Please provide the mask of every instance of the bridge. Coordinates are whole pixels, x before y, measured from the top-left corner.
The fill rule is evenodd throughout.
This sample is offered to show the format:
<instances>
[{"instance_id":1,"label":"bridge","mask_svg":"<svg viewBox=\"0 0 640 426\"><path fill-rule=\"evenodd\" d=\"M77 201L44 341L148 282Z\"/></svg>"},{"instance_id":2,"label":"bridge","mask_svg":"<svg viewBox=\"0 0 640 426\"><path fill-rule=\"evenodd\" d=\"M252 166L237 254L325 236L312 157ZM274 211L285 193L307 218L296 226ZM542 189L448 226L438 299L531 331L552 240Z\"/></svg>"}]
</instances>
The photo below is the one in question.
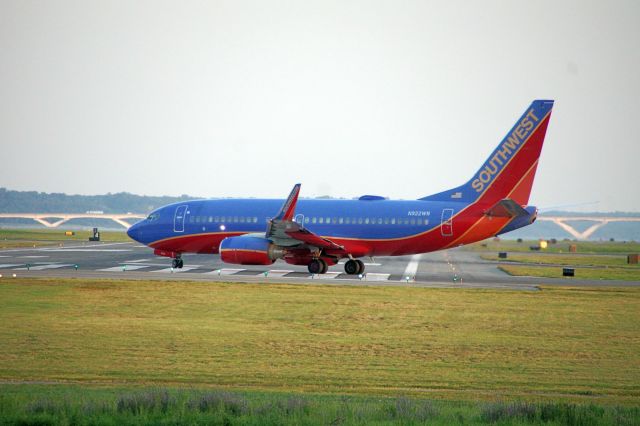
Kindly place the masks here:
<instances>
[{"instance_id":1,"label":"bridge","mask_svg":"<svg viewBox=\"0 0 640 426\"><path fill-rule=\"evenodd\" d=\"M144 219L147 215L130 213L124 214L81 213L0 213L0 219L8 218L27 219L31 219L43 225L48 228L56 228L72 219L108 219L117 223L127 229L135 222L140 219ZM127 220L131 220L129 223Z\"/></svg>"},{"instance_id":2,"label":"bridge","mask_svg":"<svg viewBox=\"0 0 640 426\"><path fill-rule=\"evenodd\" d=\"M595 216L538 216L537 221L551 221L560 227L578 240L586 240L596 231L606 224L613 222L640 222L640 217L617 217ZM581 221L596 222L583 232L578 231L572 226L565 222L570 222L573 221Z\"/></svg>"}]
</instances>

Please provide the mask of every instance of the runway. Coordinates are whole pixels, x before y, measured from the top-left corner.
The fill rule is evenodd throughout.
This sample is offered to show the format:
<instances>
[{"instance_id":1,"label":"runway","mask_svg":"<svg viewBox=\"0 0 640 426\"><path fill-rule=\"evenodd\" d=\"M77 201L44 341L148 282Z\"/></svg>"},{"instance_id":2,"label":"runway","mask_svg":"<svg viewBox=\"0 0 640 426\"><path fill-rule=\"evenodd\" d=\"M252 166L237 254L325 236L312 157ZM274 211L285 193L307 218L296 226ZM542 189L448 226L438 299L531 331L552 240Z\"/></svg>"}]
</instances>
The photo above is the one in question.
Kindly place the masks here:
<instances>
[{"instance_id":1,"label":"runway","mask_svg":"<svg viewBox=\"0 0 640 426\"><path fill-rule=\"evenodd\" d=\"M482 260L477 253L461 248L412 256L392 257L377 257L373 259L363 259L367 269L362 276L345 275L342 263L329 268L329 273L322 275L310 275L305 267L291 265L278 261L269 267L257 266L229 265L221 262L218 255L183 255L184 265L183 269L172 269L168 258L154 256L151 249L134 242L116 243L87 243L82 244L36 248L13 249L0 251L0 273L5 280L15 275L21 277L78 277L85 278L220 281L241 282L275 282L308 284L319 283L333 285L404 286L421 287L514 289L519 290L537 290L540 285L585 286L621 286L640 285L636 282L588 280L568 278L562 279L523 277L513 277L499 270L496 262Z\"/></svg>"}]
</instances>

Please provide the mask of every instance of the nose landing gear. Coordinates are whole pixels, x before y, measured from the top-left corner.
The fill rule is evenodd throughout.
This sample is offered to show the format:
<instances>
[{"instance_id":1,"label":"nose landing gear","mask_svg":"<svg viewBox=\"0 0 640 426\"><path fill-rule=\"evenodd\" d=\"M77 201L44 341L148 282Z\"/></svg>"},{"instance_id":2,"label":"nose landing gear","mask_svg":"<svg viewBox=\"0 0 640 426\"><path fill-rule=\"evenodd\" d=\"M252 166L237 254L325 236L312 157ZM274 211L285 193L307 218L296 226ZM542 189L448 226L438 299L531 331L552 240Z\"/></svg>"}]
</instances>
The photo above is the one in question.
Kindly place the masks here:
<instances>
[{"instance_id":1,"label":"nose landing gear","mask_svg":"<svg viewBox=\"0 0 640 426\"><path fill-rule=\"evenodd\" d=\"M176 269L180 269L183 268L183 262L182 258L178 256L177 258L172 259L172 268Z\"/></svg>"}]
</instances>

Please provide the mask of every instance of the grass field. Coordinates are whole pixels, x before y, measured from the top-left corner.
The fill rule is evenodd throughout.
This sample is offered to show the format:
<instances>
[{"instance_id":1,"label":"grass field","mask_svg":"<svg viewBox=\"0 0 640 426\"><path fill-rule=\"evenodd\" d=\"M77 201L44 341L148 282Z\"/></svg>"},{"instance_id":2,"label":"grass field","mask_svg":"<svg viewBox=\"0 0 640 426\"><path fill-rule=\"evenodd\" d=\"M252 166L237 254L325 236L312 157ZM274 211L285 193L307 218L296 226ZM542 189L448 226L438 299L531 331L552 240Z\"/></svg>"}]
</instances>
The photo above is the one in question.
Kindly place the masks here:
<instances>
[{"instance_id":1,"label":"grass field","mask_svg":"<svg viewBox=\"0 0 640 426\"><path fill-rule=\"evenodd\" d=\"M65 228L58 228L56 229L37 229L31 230L9 229L0 229L0 249L18 248L25 247L38 247L55 245L70 242L78 243L79 242L87 242L92 233L91 231L74 231L76 235L70 236L65 236ZM101 241L110 242L120 242L131 241L124 231L101 231Z\"/></svg>"},{"instance_id":2,"label":"grass field","mask_svg":"<svg viewBox=\"0 0 640 426\"><path fill-rule=\"evenodd\" d=\"M562 266L571 266L575 268L576 276L583 279L610 280L640 281L640 264L627 264L627 259L625 255L599 254L586 255L573 253L517 253L509 253L507 259L500 259L497 254L480 254L481 259L501 262L499 268L508 273L515 276L528 276L558 278L562 277Z\"/></svg>"},{"instance_id":3,"label":"grass field","mask_svg":"<svg viewBox=\"0 0 640 426\"><path fill-rule=\"evenodd\" d=\"M597 268L575 268L575 277L566 277L565 279L570 280L573 278L582 279L605 280L618 280L640 282L640 268L634 267L599 267ZM554 278L562 278L562 266L537 266L519 265L501 264L498 268L514 276L524 276Z\"/></svg>"},{"instance_id":4,"label":"grass field","mask_svg":"<svg viewBox=\"0 0 640 426\"><path fill-rule=\"evenodd\" d=\"M599 241L559 241L555 244L549 244L547 249L542 250L547 253L568 253L570 245L575 245L577 253L596 254L619 254L640 253L640 242L621 242ZM519 243L513 240L500 239L496 241L489 239L466 247L472 250L486 252L498 252L502 251L513 252L531 252L530 247L538 245L539 241L524 241Z\"/></svg>"},{"instance_id":5,"label":"grass field","mask_svg":"<svg viewBox=\"0 0 640 426\"><path fill-rule=\"evenodd\" d=\"M378 287L348 287L229 283L4 279L0 283L0 380L179 386L214 386L219 388L372 395L403 395L462 400L526 399L540 401L596 402L602 404L637 404L640 393L640 288L593 289L545 288L539 292Z\"/></svg>"},{"instance_id":6,"label":"grass field","mask_svg":"<svg viewBox=\"0 0 640 426\"><path fill-rule=\"evenodd\" d=\"M166 424L247 425L424 425L542 424L547 425L636 425L640 419L640 409L633 407L582 405L567 403L493 402L457 402L410 398L402 396L392 398L287 394L259 392L237 392L169 388L101 388L69 385L57 386L29 385L0 385L0 425L51 424L70 424L81 425L103 424L120 425L125 424L146 425Z\"/></svg>"}]
</instances>

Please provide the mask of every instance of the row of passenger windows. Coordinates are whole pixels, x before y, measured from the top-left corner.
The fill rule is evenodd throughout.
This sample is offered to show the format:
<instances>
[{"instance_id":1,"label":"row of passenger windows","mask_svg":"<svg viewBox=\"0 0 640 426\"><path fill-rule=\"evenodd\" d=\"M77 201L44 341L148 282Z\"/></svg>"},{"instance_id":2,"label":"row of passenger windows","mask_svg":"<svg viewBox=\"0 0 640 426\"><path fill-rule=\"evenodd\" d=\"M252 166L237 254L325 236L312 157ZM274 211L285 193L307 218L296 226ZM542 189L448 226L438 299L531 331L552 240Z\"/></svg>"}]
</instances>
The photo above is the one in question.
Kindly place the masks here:
<instances>
[{"instance_id":1,"label":"row of passenger windows","mask_svg":"<svg viewBox=\"0 0 640 426\"><path fill-rule=\"evenodd\" d=\"M429 221L425 218L405 218L355 217L305 217L304 224L352 224L405 225L428 225ZM258 223L258 217L228 216L189 216L189 223Z\"/></svg>"},{"instance_id":2,"label":"row of passenger windows","mask_svg":"<svg viewBox=\"0 0 640 426\"><path fill-rule=\"evenodd\" d=\"M258 220L257 217L225 216L220 217L218 216L189 216L189 223L257 223Z\"/></svg>"},{"instance_id":3,"label":"row of passenger windows","mask_svg":"<svg viewBox=\"0 0 640 426\"><path fill-rule=\"evenodd\" d=\"M331 217L318 217L320 218L312 217L305 217L305 224L311 223L312 224L374 224L382 225L380 224L391 225L426 225L429 223L428 219L418 218L389 218L371 217L373 218L365 217Z\"/></svg>"}]
</instances>

